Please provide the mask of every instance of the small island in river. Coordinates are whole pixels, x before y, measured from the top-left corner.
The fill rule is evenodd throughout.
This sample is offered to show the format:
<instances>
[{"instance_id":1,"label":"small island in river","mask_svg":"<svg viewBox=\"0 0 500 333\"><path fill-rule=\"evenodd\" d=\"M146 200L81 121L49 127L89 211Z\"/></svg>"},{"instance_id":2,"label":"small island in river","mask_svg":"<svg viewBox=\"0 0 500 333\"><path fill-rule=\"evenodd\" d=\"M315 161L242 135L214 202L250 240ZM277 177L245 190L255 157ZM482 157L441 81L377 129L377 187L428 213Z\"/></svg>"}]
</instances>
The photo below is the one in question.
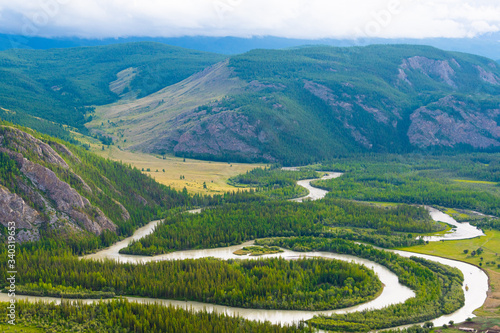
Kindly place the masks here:
<instances>
[{"instance_id":1,"label":"small island in river","mask_svg":"<svg viewBox=\"0 0 500 333\"><path fill-rule=\"evenodd\" d=\"M265 247L257 246L248 246L234 252L235 255L242 255L259 256L267 254L272 254L284 252L279 247L275 246L263 246Z\"/></svg>"}]
</instances>

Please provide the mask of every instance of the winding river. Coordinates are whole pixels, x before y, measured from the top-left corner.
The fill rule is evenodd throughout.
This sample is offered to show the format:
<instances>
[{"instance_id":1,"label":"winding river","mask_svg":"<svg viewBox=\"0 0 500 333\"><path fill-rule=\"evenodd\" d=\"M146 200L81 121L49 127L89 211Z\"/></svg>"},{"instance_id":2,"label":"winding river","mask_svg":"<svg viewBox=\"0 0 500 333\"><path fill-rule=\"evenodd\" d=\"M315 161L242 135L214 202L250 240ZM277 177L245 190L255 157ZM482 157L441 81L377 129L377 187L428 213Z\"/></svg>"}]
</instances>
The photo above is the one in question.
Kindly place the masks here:
<instances>
[{"instance_id":1,"label":"winding river","mask_svg":"<svg viewBox=\"0 0 500 333\"><path fill-rule=\"evenodd\" d=\"M379 309L392 304L401 303L414 296L414 292L407 287L400 284L396 275L383 266L365 259L327 252L295 252L285 249L283 253L258 257L281 257L291 260L306 257L326 258L342 260L362 264L374 270L384 285L382 292L375 300L349 308L327 311L266 310L237 308L189 301L181 301L145 298L127 297L128 300L144 303L151 303L155 302L167 305L172 305L189 309L213 311L235 315L251 320L267 321L278 324L292 324L303 320L307 320L318 314L348 313L368 309ZM159 221L153 221L135 232L133 236L123 240L102 251L81 257L87 259L113 259L121 262L138 263L154 261L192 259L211 257L222 259L240 259L253 260L258 258L249 256L235 256L233 252L254 243L253 241L230 247L209 249L180 251L152 257L119 254L119 250L127 246L131 240L137 240L153 232ZM466 318L475 316L471 313L483 304L486 299L488 288L488 279L486 274L480 269L470 264L443 258L403 251L389 250L406 257L415 256L434 261L460 269L464 275L465 306L453 313L433 320L435 326L440 326L450 321L463 322ZM452 233L437 237L428 238L429 242L444 239L462 239L475 237L483 235L482 231L465 223L459 223L449 216L427 206L433 220L445 222L454 226ZM315 200L323 198L328 192L311 186L312 179L297 182L309 190L309 195L293 200L301 202L306 199ZM27 296L17 296L18 299L41 300L59 302L59 298ZM322 179L329 179L339 177L342 173L326 173ZM0 301L8 301L7 294L0 294ZM193 210L188 213L197 213L201 210ZM97 300L83 300L89 303Z\"/></svg>"},{"instance_id":2,"label":"winding river","mask_svg":"<svg viewBox=\"0 0 500 333\"><path fill-rule=\"evenodd\" d=\"M429 212L432 218L436 221L444 222L452 226L453 226L452 230L449 232L439 236L428 236L422 238L428 241L453 240L457 240L468 239L483 236L485 235L482 230L474 226L470 225L470 223L466 222L459 223L454 219L450 216L432 207L425 206Z\"/></svg>"}]
</instances>

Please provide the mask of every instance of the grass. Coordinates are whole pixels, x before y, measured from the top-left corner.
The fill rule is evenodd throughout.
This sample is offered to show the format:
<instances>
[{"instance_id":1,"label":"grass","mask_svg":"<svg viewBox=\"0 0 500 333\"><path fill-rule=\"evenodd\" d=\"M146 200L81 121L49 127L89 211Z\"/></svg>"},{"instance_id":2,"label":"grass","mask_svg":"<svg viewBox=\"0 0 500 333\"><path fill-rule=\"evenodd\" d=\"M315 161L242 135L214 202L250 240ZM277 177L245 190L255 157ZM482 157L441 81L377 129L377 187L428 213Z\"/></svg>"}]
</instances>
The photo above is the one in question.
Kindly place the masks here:
<instances>
[{"instance_id":1,"label":"grass","mask_svg":"<svg viewBox=\"0 0 500 333\"><path fill-rule=\"evenodd\" d=\"M422 233L418 235L420 236L442 236L448 233L452 230L453 226L443 222L437 222L437 224L439 224L443 230L436 232Z\"/></svg>"},{"instance_id":2,"label":"grass","mask_svg":"<svg viewBox=\"0 0 500 333\"><path fill-rule=\"evenodd\" d=\"M496 182L486 181L475 180L459 179L454 179L452 180L456 182L467 183L483 184L496 185L498 184Z\"/></svg>"},{"instance_id":3,"label":"grass","mask_svg":"<svg viewBox=\"0 0 500 333\"><path fill-rule=\"evenodd\" d=\"M446 214L449 215L458 221L466 221L471 219L471 216L462 211L458 211L454 209L450 208L446 208L442 211Z\"/></svg>"},{"instance_id":4,"label":"grass","mask_svg":"<svg viewBox=\"0 0 500 333\"><path fill-rule=\"evenodd\" d=\"M421 245L402 249L402 250L438 256L449 258L466 262L479 266L487 273L489 277L490 289L485 304L474 312L477 316L484 317L491 317L500 318L500 268L496 265L500 264L500 257L497 255L500 254L500 231L492 230L486 230L486 236L465 240L437 242L432 242L426 245ZM479 256L471 257L470 252L481 247L485 251ZM463 252L465 249L469 250L468 255ZM493 260L495 264L490 264Z\"/></svg>"},{"instance_id":5,"label":"grass","mask_svg":"<svg viewBox=\"0 0 500 333\"><path fill-rule=\"evenodd\" d=\"M95 144L90 147L92 151L103 157L129 164L141 170L150 168L150 172L144 171L144 173L150 176L160 183L181 190L185 187L190 193L194 193L215 194L224 192L241 190L227 183L228 179L239 174L245 173L257 167L265 166L260 164L231 163L221 162L203 161L191 159L186 159L170 156L164 157L147 154L128 151L119 149L115 146L109 146L102 150L102 145Z\"/></svg>"},{"instance_id":6,"label":"grass","mask_svg":"<svg viewBox=\"0 0 500 333\"><path fill-rule=\"evenodd\" d=\"M366 203L371 205L373 206L385 208L389 208L396 207L401 204L397 203L387 202L369 201L366 201Z\"/></svg>"},{"instance_id":7,"label":"grass","mask_svg":"<svg viewBox=\"0 0 500 333\"><path fill-rule=\"evenodd\" d=\"M29 327L21 326L21 324L12 325L8 324L0 324L0 331L3 332L12 332L12 333L16 332L31 333L42 333L46 331L41 328Z\"/></svg>"},{"instance_id":8,"label":"grass","mask_svg":"<svg viewBox=\"0 0 500 333\"><path fill-rule=\"evenodd\" d=\"M500 319L492 317L474 317L471 322L458 323L454 323L453 327L448 326L446 329L439 327L434 328L431 332L436 333L440 332L443 333L464 333L458 329L461 327L475 328L474 329L480 332L485 331L494 327L495 326L500 326Z\"/></svg>"}]
</instances>

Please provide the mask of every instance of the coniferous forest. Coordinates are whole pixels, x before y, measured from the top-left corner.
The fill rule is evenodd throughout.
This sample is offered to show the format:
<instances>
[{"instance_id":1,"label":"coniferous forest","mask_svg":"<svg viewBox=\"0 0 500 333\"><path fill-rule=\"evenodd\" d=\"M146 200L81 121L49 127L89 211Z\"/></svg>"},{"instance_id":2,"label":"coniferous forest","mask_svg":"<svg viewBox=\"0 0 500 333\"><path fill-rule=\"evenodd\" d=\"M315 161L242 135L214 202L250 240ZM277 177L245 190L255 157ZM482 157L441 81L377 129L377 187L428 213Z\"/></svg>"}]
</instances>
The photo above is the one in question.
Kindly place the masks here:
<instances>
[{"instance_id":1,"label":"coniferous forest","mask_svg":"<svg viewBox=\"0 0 500 333\"><path fill-rule=\"evenodd\" d=\"M107 296L98 292L155 298L197 301L239 307L266 309L321 310L348 307L372 299L381 289L380 282L373 272L362 266L340 261L320 259L306 260L264 259L245 261L236 260L224 261L209 258L193 260L165 261L142 264L122 264L110 261L81 260L64 251L50 251L38 250L34 252L26 251L18 255L18 268L24 272L18 282L25 294L39 295L41 291L58 290L64 295L69 285L81 290L82 296L76 298L91 298ZM2 278L6 279L6 272L1 272Z\"/></svg>"},{"instance_id":2,"label":"coniferous forest","mask_svg":"<svg viewBox=\"0 0 500 333\"><path fill-rule=\"evenodd\" d=\"M294 171L286 171L277 166L254 170L230 179L232 184L252 189L219 195L195 195L161 185L128 165L100 158L80 147L4 122L1 128L5 150L0 153L0 185L19 196L33 208L43 211L43 207L25 187L33 182L25 174L17 154L48 169L117 224L116 232L105 230L99 235L88 233L60 234L46 223L39 241L18 244L16 260L20 273L17 282L17 294L62 298L62 305L18 302L19 323L46 331L141 332L167 332L198 331L307 332L315 328L341 332L364 332L427 321L455 311L463 305L462 276L459 270L414 257L405 258L371 246L394 248L426 244L419 236L444 230L445 226L432 220L423 204L474 210L487 214L496 214L500 197L494 185L497 161L496 155L466 154L460 158L431 156L424 160L410 157L404 160L393 156L365 156L363 160L344 158ZM99 250L116 242L153 219L163 220L153 233L131 243L119 252L126 254L152 256L169 252L230 246L253 240L259 245L274 246L298 252L321 251L353 255L379 263L397 275L400 282L415 292L415 297L382 309L319 317L291 326L255 322L220 314L186 310L155 304L135 304L132 297L200 302L252 309L327 310L348 307L375 299L383 287L375 273L369 268L351 263L320 258L291 260L264 257L254 260L222 260L209 258L129 264L106 260L99 261L79 258L81 254ZM291 202L287 199L304 195L304 190L296 185L297 180L322 176L321 170L345 172L343 176L335 180L315 181L314 185L329 190L326 198L317 201ZM22 149L23 138L19 132L26 132L52 149L67 163L68 169L57 165L35 149ZM498 229L498 220L489 216L472 222L481 227ZM104 299L94 304L72 303L69 299ZM185 210L202 207L201 213L191 214ZM0 256L7 256L7 247L3 244L0 248ZM425 328L410 328L407 332L426 332ZM6 281L7 271L1 270L0 280ZM0 232L5 236L7 228L1 227ZM3 281L0 287L5 291L7 286ZM131 215L125 218L124 209Z\"/></svg>"},{"instance_id":3,"label":"coniferous forest","mask_svg":"<svg viewBox=\"0 0 500 333\"><path fill-rule=\"evenodd\" d=\"M338 199L329 199L316 202L307 202L299 204L291 202L277 202L273 201L229 204L212 209L207 209L197 215L179 214L165 219L165 222L158 226L155 233L133 243L127 249L122 249L120 253L152 255L185 249L219 247L239 244L245 241L264 237L283 236L320 235L328 237L359 237L363 240L381 245L379 234L388 236L387 242L389 246L401 246L419 243L412 237L407 237L411 233L421 233L438 231L442 228L431 220L424 208L402 205L392 208L380 208ZM371 235L364 233L365 230L371 230Z\"/></svg>"}]
</instances>

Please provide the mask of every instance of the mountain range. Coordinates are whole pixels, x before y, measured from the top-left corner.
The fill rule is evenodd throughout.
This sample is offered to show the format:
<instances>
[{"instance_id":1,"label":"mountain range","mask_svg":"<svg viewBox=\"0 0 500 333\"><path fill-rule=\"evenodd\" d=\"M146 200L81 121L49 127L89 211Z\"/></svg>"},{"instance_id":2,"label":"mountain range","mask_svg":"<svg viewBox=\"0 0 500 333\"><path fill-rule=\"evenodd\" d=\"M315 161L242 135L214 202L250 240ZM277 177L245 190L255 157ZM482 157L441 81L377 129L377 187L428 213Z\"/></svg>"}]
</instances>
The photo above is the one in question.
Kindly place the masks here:
<instances>
[{"instance_id":1,"label":"mountain range","mask_svg":"<svg viewBox=\"0 0 500 333\"><path fill-rule=\"evenodd\" d=\"M388 45L345 48L323 47L307 47L289 50L256 50L229 58L144 98L125 101L97 108L93 121L87 125L90 129L111 135L122 148L160 154L173 153L180 156L224 160L280 162L287 164L302 164L356 152L389 152L398 153L419 150L471 149L496 150L500 144L500 129L496 123L500 110L500 65L489 59L467 54L448 52L425 46Z\"/></svg>"},{"instance_id":2,"label":"mountain range","mask_svg":"<svg viewBox=\"0 0 500 333\"><path fill-rule=\"evenodd\" d=\"M146 41L160 43L194 50L229 55L241 54L256 49L280 49L310 45L317 45L341 47L362 46L377 44L396 44L427 45L450 51L466 52L495 59L500 59L500 33L490 33L470 38L423 38L419 39L405 38L396 38L390 39L365 37L361 38L352 38L336 39L332 38L314 39L298 39L269 36L256 36L245 38L228 36L224 37L196 36L168 37L136 37L88 39L73 37L62 37L54 38L32 37L17 35L0 34L0 51L15 48L36 49L69 48L88 46L98 46Z\"/></svg>"},{"instance_id":3,"label":"mountain range","mask_svg":"<svg viewBox=\"0 0 500 333\"><path fill-rule=\"evenodd\" d=\"M74 127L84 133L92 133L111 138L120 148L155 153L230 161L258 161L302 164L360 152L391 152L463 150L496 151L500 145L500 128L497 123L500 110L500 65L493 60L469 54L445 51L427 46L405 45L376 45L361 47L308 46L278 50L259 49L232 56L196 51L149 42L91 47L43 50L9 50L0 52L0 73L9 79L0 82L0 116L12 121L37 124L39 130L50 132L62 124Z\"/></svg>"}]
</instances>

